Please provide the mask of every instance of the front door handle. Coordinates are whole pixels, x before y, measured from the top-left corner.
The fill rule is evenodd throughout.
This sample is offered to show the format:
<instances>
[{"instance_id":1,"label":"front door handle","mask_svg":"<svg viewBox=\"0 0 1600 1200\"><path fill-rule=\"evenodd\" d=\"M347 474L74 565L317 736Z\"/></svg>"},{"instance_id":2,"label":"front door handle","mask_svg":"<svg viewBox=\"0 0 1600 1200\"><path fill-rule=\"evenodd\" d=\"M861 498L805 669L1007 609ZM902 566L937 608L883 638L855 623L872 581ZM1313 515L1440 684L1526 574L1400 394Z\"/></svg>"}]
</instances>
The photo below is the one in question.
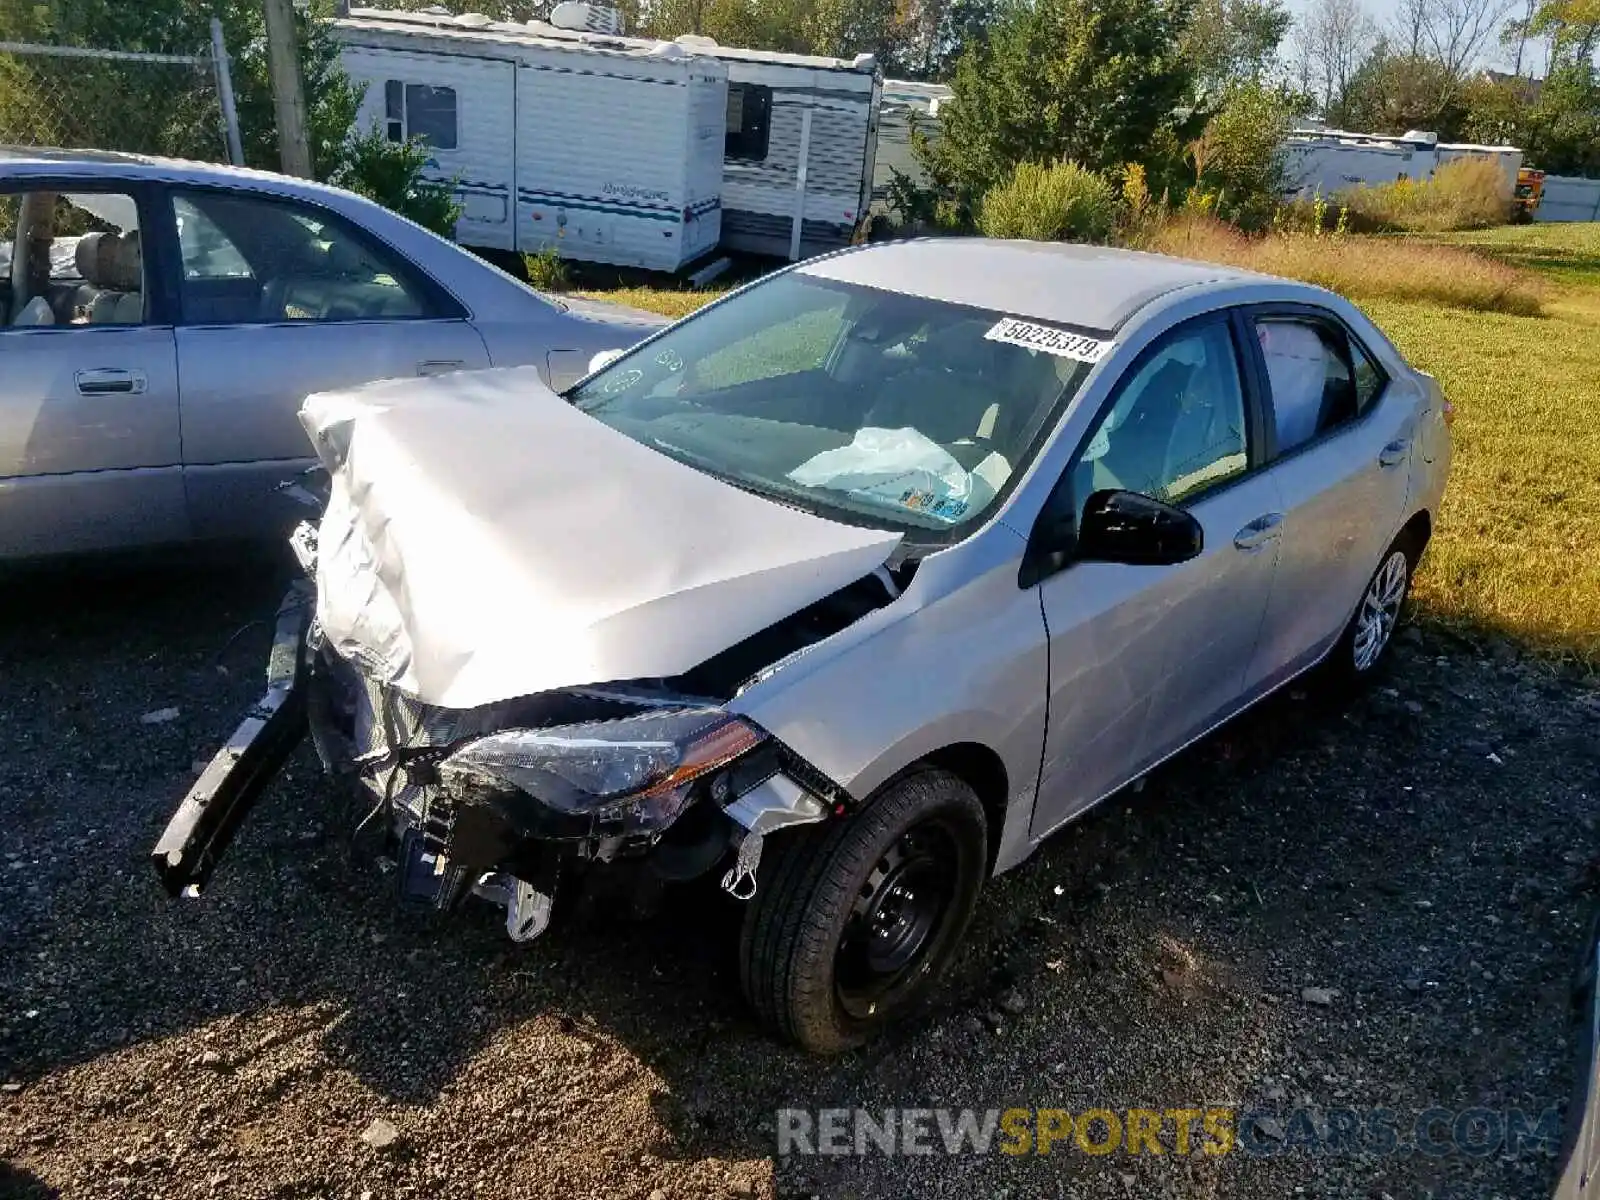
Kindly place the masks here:
<instances>
[{"instance_id":1,"label":"front door handle","mask_svg":"<svg viewBox=\"0 0 1600 1200\"><path fill-rule=\"evenodd\" d=\"M1378 461L1382 467L1389 467L1397 465L1405 461L1409 456L1411 445L1410 439L1402 438L1391 442L1381 450Z\"/></svg>"},{"instance_id":2,"label":"front door handle","mask_svg":"<svg viewBox=\"0 0 1600 1200\"><path fill-rule=\"evenodd\" d=\"M417 368L417 375L424 377L432 376L462 370L465 366L464 360L425 360L418 363Z\"/></svg>"},{"instance_id":3,"label":"front door handle","mask_svg":"<svg viewBox=\"0 0 1600 1200\"><path fill-rule=\"evenodd\" d=\"M80 370L75 373L76 388L79 394L87 396L114 394L143 394L147 389L147 379L144 373L135 370L103 368Z\"/></svg>"},{"instance_id":4,"label":"front door handle","mask_svg":"<svg viewBox=\"0 0 1600 1200\"><path fill-rule=\"evenodd\" d=\"M1279 513L1269 513L1257 518L1240 529L1232 540L1237 549L1252 552L1258 550L1266 544L1280 535L1283 515Z\"/></svg>"}]
</instances>

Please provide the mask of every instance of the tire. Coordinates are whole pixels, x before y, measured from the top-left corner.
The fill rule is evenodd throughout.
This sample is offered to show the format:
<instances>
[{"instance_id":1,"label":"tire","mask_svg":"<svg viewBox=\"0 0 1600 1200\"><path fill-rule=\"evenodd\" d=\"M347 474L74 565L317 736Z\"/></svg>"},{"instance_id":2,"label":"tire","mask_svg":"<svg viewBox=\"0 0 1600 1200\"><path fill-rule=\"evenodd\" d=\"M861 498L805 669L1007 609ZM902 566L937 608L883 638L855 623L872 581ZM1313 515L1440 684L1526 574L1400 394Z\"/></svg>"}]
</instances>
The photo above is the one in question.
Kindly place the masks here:
<instances>
[{"instance_id":1,"label":"tire","mask_svg":"<svg viewBox=\"0 0 1600 1200\"><path fill-rule=\"evenodd\" d=\"M987 865L986 821L973 789L951 773L931 768L898 778L851 818L773 837L758 891L747 909L740 945L742 990L769 1030L816 1054L835 1054L859 1045L924 1001L954 957L972 917Z\"/></svg>"},{"instance_id":2,"label":"tire","mask_svg":"<svg viewBox=\"0 0 1600 1200\"><path fill-rule=\"evenodd\" d=\"M1360 687L1381 674L1390 657L1389 651L1409 590L1412 576L1420 554L1420 548L1411 534L1402 534L1384 553L1363 591L1361 600L1325 665L1328 674L1335 683L1348 688Z\"/></svg>"}]
</instances>

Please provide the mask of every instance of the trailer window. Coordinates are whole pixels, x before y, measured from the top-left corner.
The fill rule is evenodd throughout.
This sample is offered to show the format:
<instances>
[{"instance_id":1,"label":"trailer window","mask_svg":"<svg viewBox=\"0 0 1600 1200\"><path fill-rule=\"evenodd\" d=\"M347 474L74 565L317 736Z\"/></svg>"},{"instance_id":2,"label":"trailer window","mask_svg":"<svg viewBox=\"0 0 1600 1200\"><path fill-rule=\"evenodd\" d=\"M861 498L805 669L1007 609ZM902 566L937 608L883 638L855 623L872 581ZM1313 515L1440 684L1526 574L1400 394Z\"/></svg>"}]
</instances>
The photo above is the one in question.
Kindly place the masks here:
<instances>
[{"instance_id":1,"label":"trailer window","mask_svg":"<svg viewBox=\"0 0 1600 1200\"><path fill-rule=\"evenodd\" d=\"M766 86L731 82L728 87L725 144L725 158L755 161L765 161L768 151L771 105L771 88Z\"/></svg>"},{"instance_id":2,"label":"trailer window","mask_svg":"<svg viewBox=\"0 0 1600 1200\"><path fill-rule=\"evenodd\" d=\"M385 86L387 140L398 143L417 136L436 149L450 150L457 148L457 122L456 93L454 88L405 83L398 80L387 80Z\"/></svg>"}]
</instances>

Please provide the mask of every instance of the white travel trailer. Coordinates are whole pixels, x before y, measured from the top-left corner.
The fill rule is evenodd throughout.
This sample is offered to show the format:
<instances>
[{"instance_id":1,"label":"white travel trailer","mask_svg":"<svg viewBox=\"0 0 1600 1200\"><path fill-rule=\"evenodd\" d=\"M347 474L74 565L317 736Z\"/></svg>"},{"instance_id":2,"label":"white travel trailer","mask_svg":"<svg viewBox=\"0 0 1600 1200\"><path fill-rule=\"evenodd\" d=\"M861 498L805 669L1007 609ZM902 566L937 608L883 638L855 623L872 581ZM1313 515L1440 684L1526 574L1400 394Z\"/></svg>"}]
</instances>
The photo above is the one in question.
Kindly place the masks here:
<instances>
[{"instance_id":1,"label":"white travel trailer","mask_svg":"<svg viewBox=\"0 0 1600 1200\"><path fill-rule=\"evenodd\" d=\"M490 249L536 251L552 246L566 258L673 272L719 244L727 70L719 60L675 45L573 30L554 38L527 26L433 13L354 10L332 24L346 72L365 89L358 123L378 126L394 141L420 135L428 141L435 161L429 176L453 183L463 208L456 235L461 244Z\"/></svg>"},{"instance_id":2,"label":"white travel trailer","mask_svg":"<svg viewBox=\"0 0 1600 1200\"><path fill-rule=\"evenodd\" d=\"M1317 193L1327 198L1352 187L1391 183L1403 179L1429 180L1440 165L1464 157L1486 157L1496 162L1505 178L1508 197L1515 184L1523 153L1514 147L1440 143L1434 133L1410 131L1399 138L1326 129L1301 129L1293 131L1285 144L1287 195L1309 198Z\"/></svg>"},{"instance_id":3,"label":"white travel trailer","mask_svg":"<svg viewBox=\"0 0 1600 1200\"><path fill-rule=\"evenodd\" d=\"M723 47L706 38L684 36L677 41L692 51L717 56L729 70L723 173L723 245L729 249L798 259L847 245L869 208L874 170L882 76L871 54L848 60Z\"/></svg>"},{"instance_id":4,"label":"white travel trailer","mask_svg":"<svg viewBox=\"0 0 1600 1200\"><path fill-rule=\"evenodd\" d=\"M335 23L347 71L368 87L362 115L385 123L398 136L427 131L432 92L450 91L456 105L471 104L476 114L455 128L481 145L469 155L435 144L442 174L463 179L463 201L475 210L463 218L458 237L464 244L529 248L475 215L482 206L494 217L499 179L516 173L518 188L573 190L563 181L524 182L532 155L577 156L569 168L609 155L646 156L664 168L672 154L683 159L684 190L694 190L695 246L714 224L721 244L732 249L797 259L848 244L870 203L882 74L870 54L848 60L739 49L687 34L672 44L622 36L598 17L612 12L598 5L560 4L551 15L560 25L498 23L481 16L357 9ZM705 140L711 121L719 172L713 211L698 195L712 150ZM672 97L660 86L628 86L648 64L653 85L681 76L684 88ZM574 66L562 53L612 56L609 66ZM426 79L400 74L398 63L422 66L419 56L436 72ZM575 259L598 256L563 239L560 252ZM661 190L676 200L674 189L654 182L641 195L658 202ZM583 195L611 207L633 194ZM712 115L708 67L720 73ZM412 97L421 105L422 124L407 117ZM502 81L490 84L478 63L505 64L487 68ZM392 98L390 84L417 89ZM531 231L519 216L517 238ZM669 258L663 245L651 259Z\"/></svg>"},{"instance_id":5,"label":"white travel trailer","mask_svg":"<svg viewBox=\"0 0 1600 1200\"><path fill-rule=\"evenodd\" d=\"M926 174L912 152L911 133L913 126L930 139L938 136L938 114L941 106L952 99L953 92L945 85L913 81L885 80L883 85L872 192L873 208L886 208L889 187L897 171L920 185L927 184Z\"/></svg>"}]
</instances>

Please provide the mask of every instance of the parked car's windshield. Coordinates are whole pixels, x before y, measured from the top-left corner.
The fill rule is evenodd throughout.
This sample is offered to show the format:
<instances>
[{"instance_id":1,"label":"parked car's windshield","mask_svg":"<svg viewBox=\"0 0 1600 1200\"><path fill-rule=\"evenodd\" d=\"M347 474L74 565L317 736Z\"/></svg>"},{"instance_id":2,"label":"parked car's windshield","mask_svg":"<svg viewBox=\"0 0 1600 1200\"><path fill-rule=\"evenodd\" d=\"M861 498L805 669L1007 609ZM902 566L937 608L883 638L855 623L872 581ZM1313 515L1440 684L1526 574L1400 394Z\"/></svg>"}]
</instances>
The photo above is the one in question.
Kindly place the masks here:
<instances>
[{"instance_id":1,"label":"parked car's windshield","mask_svg":"<svg viewBox=\"0 0 1600 1200\"><path fill-rule=\"evenodd\" d=\"M579 408L648 446L719 477L833 517L898 529L926 540L926 530L957 537L1009 489L1089 370L1087 361L1021 343L1040 340L1038 325L1017 326L1002 314L789 272L707 310L597 372L571 395ZM1062 330L1068 343L1090 341Z\"/></svg>"}]
</instances>

